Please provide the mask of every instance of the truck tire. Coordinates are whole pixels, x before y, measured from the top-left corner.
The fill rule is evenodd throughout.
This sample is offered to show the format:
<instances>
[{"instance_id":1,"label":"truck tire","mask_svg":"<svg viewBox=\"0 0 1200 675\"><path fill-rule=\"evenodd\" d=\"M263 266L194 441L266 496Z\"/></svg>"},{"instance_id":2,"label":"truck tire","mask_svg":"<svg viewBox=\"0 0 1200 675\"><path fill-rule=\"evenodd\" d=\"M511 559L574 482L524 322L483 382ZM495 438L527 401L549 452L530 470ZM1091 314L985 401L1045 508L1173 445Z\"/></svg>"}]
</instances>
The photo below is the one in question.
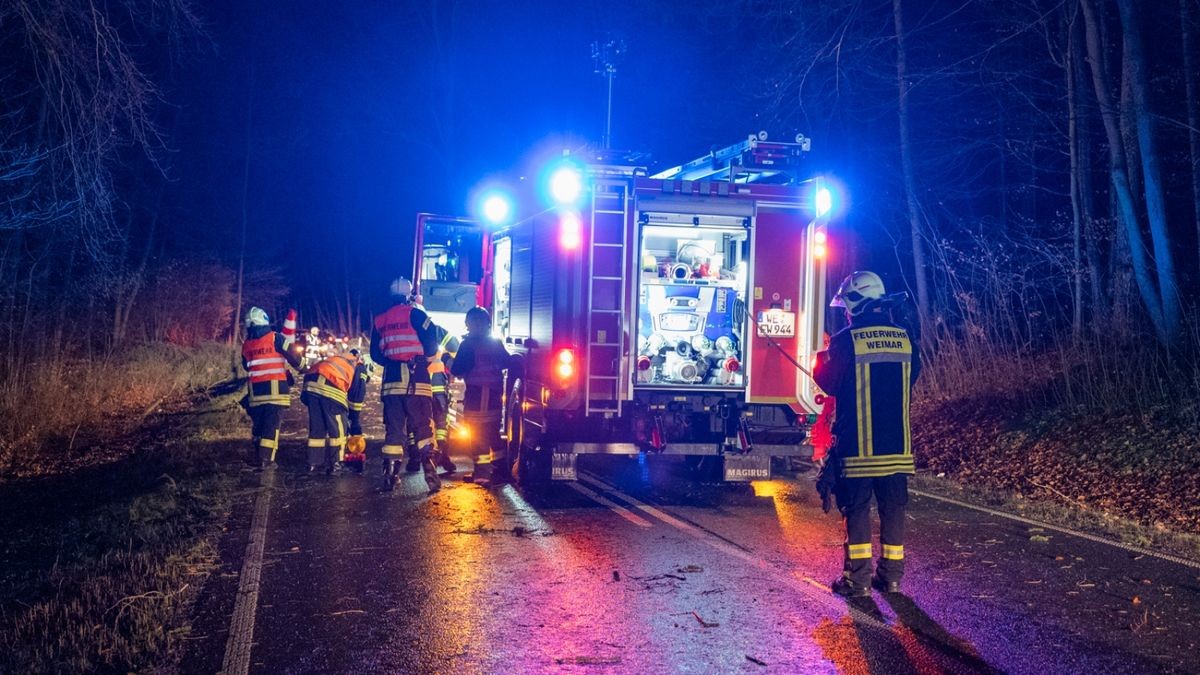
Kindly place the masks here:
<instances>
[{"instance_id":1,"label":"truck tire","mask_svg":"<svg viewBox=\"0 0 1200 675\"><path fill-rule=\"evenodd\" d=\"M514 385L509 397L509 402L506 414L506 427L509 457L514 459L513 472L517 482L521 487L532 488L544 485L550 482L551 470L550 454L552 449L530 447L524 434L524 410L522 406L522 383L518 380Z\"/></svg>"}]
</instances>

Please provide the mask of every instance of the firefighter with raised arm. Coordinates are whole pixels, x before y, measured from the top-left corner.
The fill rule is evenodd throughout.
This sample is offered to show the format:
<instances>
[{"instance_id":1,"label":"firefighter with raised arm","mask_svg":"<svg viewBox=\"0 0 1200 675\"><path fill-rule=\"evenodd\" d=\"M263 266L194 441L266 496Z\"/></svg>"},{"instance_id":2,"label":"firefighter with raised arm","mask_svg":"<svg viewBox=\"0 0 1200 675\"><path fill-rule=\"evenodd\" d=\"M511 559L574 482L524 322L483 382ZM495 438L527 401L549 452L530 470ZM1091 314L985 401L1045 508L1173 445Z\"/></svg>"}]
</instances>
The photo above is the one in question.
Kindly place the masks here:
<instances>
[{"instance_id":1,"label":"firefighter with raised arm","mask_svg":"<svg viewBox=\"0 0 1200 675\"><path fill-rule=\"evenodd\" d=\"M430 362L429 369L433 395L433 415L437 450L436 464L449 473L455 473L456 467L448 452L448 422L450 406L450 368L460 347L460 338L438 326L438 352Z\"/></svg>"},{"instance_id":2,"label":"firefighter with raised arm","mask_svg":"<svg viewBox=\"0 0 1200 675\"><path fill-rule=\"evenodd\" d=\"M514 458L509 457L500 429L504 396L504 373L507 369L511 375L519 366L519 360L508 352L502 342L491 335L492 324L490 314L485 308L477 306L468 311L465 318L468 331L451 366L451 374L465 380L464 417L473 447L472 454L476 464L476 474L470 479L475 480L484 456L491 452L490 486L512 482L511 465Z\"/></svg>"},{"instance_id":3,"label":"firefighter with raised arm","mask_svg":"<svg viewBox=\"0 0 1200 675\"><path fill-rule=\"evenodd\" d=\"M432 415L432 389L428 367L430 358L438 352L436 327L425 312L412 304L412 283L402 277L391 284L392 306L374 318L371 342L371 358L384 367L381 392L386 437L382 449L384 461L384 490L391 491L399 480L399 462L403 455L409 430L413 433L416 458L420 463L430 494L440 489L441 482L431 456L434 443Z\"/></svg>"},{"instance_id":4,"label":"firefighter with raised arm","mask_svg":"<svg viewBox=\"0 0 1200 675\"><path fill-rule=\"evenodd\" d=\"M294 378L287 367L300 368L301 357L291 349L284 334L271 330L269 318L265 311L258 307L251 307L246 316L245 323L247 334L242 346L243 366L248 374L248 392L244 402L252 421L253 463L265 468L274 463L279 441L280 417L283 409L290 406L290 386Z\"/></svg>"},{"instance_id":5,"label":"firefighter with raised arm","mask_svg":"<svg viewBox=\"0 0 1200 675\"><path fill-rule=\"evenodd\" d=\"M832 591L845 597L868 596L872 587L887 593L898 592L904 569L904 534L908 476L914 473L910 426L910 391L920 371L919 354L908 331L891 318L891 307L904 299L905 293L888 296L879 275L861 270L845 278L830 305L845 309L850 324L831 338L828 350L819 353L813 376L819 387L838 401L833 429L835 442L818 481L818 489L827 493L831 487L846 527L843 575L832 583ZM872 529L869 509L873 495L879 510L881 553L876 570L872 575Z\"/></svg>"},{"instance_id":6,"label":"firefighter with raised arm","mask_svg":"<svg viewBox=\"0 0 1200 675\"><path fill-rule=\"evenodd\" d=\"M315 472L321 467L327 475L335 475L341 468L347 440L348 395L354 383L358 359L357 354L348 353L329 356L310 366L304 378L304 388L300 399L308 406L309 432L307 445L309 472Z\"/></svg>"}]
</instances>

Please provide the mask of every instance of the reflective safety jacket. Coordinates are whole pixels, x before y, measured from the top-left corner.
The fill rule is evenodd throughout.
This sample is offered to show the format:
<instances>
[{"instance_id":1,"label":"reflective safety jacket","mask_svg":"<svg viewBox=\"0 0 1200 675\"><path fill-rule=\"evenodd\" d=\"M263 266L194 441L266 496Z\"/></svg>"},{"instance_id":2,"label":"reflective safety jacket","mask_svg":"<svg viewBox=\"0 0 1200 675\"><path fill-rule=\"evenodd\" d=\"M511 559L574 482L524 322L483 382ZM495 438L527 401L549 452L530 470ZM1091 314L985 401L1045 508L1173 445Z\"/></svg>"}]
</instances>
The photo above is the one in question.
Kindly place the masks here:
<instances>
[{"instance_id":1,"label":"reflective safety jacket","mask_svg":"<svg viewBox=\"0 0 1200 675\"><path fill-rule=\"evenodd\" d=\"M357 360L349 357L337 355L324 359L312 367L304 379L304 396L319 396L336 402L343 406L348 406L348 393L353 383Z\"/></svg>"},{"instance_id":2,"label":"reflective safety jacket","mask_svg":"<svg viewBox=\"0 0 1200 675\"><path fill-rule=\"evenodd\" d=\"M520 363L517 358L509 353L500 340L490 336L467 335L463 340L457 355L451 367L452 375L465 379L464 410L470 412L476 412L501 409L504 384L504 371L514 368Z\"/></svg>"},{"instance_id":3,"label":"reflective safety jacket","mask_svg":"<svg viewBox=\"0 0 1200 675\"><path fill-rule=\"evenodd\" d=\"M355 368L353 381L347 394L348 407L350 411L360 411L364 409L365 397L368 383L370 379L370 371L365 363L359 362Z\"/></svg>"},{"instance_id":4,"label":"reflective safety jacket","mask_svg":"<svg viewBox=\"0 0 1200 675\"><path fill-rule=\"evenodd\" d=\"M460 342L458 337L439 327L438 331L443 334L439 341L437 353L430 362L429 367L433 394L444 394L447 390L448 378L448 368L455 358L460 347Z\"/></svg>"},{"instance_id":5,"label":"reflective safety jacket","mask_svg":"<svg viewBox=\"0 0 1200 675\"><path fill-rule=\"evenodd\" d=\"M400 395L432 396L428 361L437 351L437 328L421 308L405 304L399 304L378 315L374 321L371 342L371 355L373 360L384 367L381 391L381 396Z\"/></svg>"},{"instance_id":6,"label":"reflective safety jacket","mask_svg":"<svg viewBox=\"0 0 1200 675\"><path fill-rule=\"evenodd\" d=\"M910 421L910 393L920 371L919 353L915 350L907 330L893 323L881 310L868 310L831 338L828 350L819 355L814 378L819 387L837 400L836 415L833 425L835 444L832 451L842 462L842 478L882 477L898 473L914 474Z\"/></svg>"},{"instance_id":7,"label":"reflective safety jacket","mask_svg":"<svg viewBox=\"0 0 1200 675\"><path fill-rule=\"evenodd\" d=\"M247 338L243 343L242 350L243 365L248 374L248 406L253 407L264 405L290 406L290 384L284 336L268 329L260 335Z\"/></svg>"},{"instance_id":8,"label":"reflective safety jacket","mask_svg":"<svg viewBox=\"0 0 1200 675\"><path fill-rule=\"evenodd\" d=\"M408 361L416 357L425 355L420 339L413 326L414 312L424 316L424 312L408 304L397 304L375 318L374 327L378 334L378 343L381 354L386 359L399 362Z\"/></svg>"}]
</instances>

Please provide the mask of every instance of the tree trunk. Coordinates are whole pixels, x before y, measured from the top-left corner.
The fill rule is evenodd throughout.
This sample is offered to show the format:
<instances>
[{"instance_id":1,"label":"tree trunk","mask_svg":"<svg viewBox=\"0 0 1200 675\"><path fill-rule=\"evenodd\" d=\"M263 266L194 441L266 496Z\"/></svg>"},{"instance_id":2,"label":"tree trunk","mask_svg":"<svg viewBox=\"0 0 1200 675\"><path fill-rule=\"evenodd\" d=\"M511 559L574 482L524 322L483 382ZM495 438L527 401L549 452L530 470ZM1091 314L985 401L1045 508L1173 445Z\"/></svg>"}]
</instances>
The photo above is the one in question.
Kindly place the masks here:
<instances>
[{"instance_id":1,"label":"tree trunk","mask_svg":"<svg viewBox=\"0 0 1200 675\"><path fill-rule=\"evenodd\" d=\"M1136 215L1133 194L1130 187L1125 150L1116 109L1109 90L1109 78L1099 35L1098 18L1094 4L1095 0L1082 0L1088 56L1091 67L1093 85L1097 98L1109 148L1110 176L1116 205L1115 214L1125 233L1136 284L1146 310L1154 326L1159 340L1166 344L1168 338L1161 305L1149 268L1149 262Z\"/></svg>"},{"instance_id":2,"label":"tree trunk","mask_svg":"<svg viewBox=\"0 0 1200 675\"><path fill-rule=\"evenodd\" d=\"M250 74L250 82L247 106L245 149L243 171L243 190L241 208L240 239L234 314L234 320L231 328L230 343L237 342L242 318L245 263L248 222L248 190L252 142L252 131L255 79L255 68L254 49L251 53Z\"/></svg>"},{"instance_id":3,"label":"tree trunk","mask_svg":"<svg viewBox=\"0 0 1200 675\"><path fill-rule=\"evenodd\" d=\"M1180 0L1184 72L1187 112L1193 200L1194 222L1197 240L1197 260L1200 261L1200 103L1196 98L1200 95L1195 82L1197 75L1195 68L1195 45L1192 31L1194 20L1192 4L1195 0Z\"/></svg>"},{"instance_id":4,"label":"tree trunk","mask_svg":"<svg viewBox=\"0 0 1200 675\"><path fill-rule=\"evenodd\" d=\"M1070 198L1072 209L1072 301L1072 341L1077 344L1082 336L1083 322L1083 286L1082 282L1084 265L1082 253L1083 227L1083 215L1082 210L1080 144L1078 136L1078 121L1079 113L1076 74L1076 17L1072 16L1067 24L1067 48L1064 62L1066 75L1068 118L1068 132L1070 167Z\"/></svg>"},{"instance_id":5,"label":"tree trunk","mask_svg":"<svg viewBox=\"0 0 1200 675\"><path fill-rule=\"evenodd\" d=\"M1146 57L1133 0L1117 0L1122 22L1125 42L1128 47L1130 84L1137 135L1141 159L1146 210L1153 250L1164 327L1168 345L1178 340L1181 330L1182 313L1171 242L1158 148L1154 134L1153 115L1149 105L1148 83L1146 73Z\"/></svg>"},{"instance_id":6,"label":"tree trunk","mask_svg":"<svg viewBox=\"0 0 1200 675\"><path fill-rule=\"evenodd\" d=\"M899 95L898 106L901 166L910 230L919 320L923 328L930 318L930 305L923 238L911 148L908 101L910 86L908 81L906 39L903 20L902 0L892 0L893 16L897 42L896 70Z\"/></svg>"}]
</instances>

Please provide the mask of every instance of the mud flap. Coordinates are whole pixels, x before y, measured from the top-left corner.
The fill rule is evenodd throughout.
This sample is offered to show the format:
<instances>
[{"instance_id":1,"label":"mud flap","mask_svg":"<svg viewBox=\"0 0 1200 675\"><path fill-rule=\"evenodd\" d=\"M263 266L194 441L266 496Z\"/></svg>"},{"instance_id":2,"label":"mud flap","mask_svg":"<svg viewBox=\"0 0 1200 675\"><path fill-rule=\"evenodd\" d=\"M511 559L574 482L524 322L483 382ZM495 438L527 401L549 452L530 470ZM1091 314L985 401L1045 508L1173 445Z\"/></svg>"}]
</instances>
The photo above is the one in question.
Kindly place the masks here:
<instances>
[{"instance_id":1,"label":"mud flap","mask_svg":"<svg viewBox=\"0 0 1200 675\"><path fill-rule=\"evenodd\" d=\"M552 462L551 471L551 479L557 481L572 481L577 480L576 461L577 455L574 453L552 453L551 458Z\"/></svg>"},{"instance_id":2,"label":"mud flap","mask_svg":"<svg viewBox=\"0 0 1200 675\"><path fill-rule=\"evenodd\" d=\"M725 454L724 458L724 480L730 482L747 482L755 480L766 480L771 478L771 457L767 455L750 454L744 455Z\"/></svg>"}]
</instances>

